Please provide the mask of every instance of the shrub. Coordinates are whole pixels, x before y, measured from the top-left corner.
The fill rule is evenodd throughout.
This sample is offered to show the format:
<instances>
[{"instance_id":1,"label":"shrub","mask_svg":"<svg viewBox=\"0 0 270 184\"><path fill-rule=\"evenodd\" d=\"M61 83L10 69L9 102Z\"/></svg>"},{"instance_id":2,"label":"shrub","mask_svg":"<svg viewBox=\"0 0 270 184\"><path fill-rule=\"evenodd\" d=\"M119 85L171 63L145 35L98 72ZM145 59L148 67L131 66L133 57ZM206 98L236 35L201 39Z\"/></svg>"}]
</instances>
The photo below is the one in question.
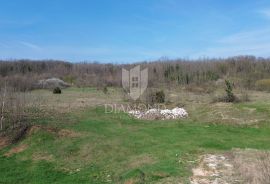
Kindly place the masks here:
<instances>
[{"instance_id":1,"label":"shrub","mask_svg":"<svg viewBox=\"0 0 270 184\"><path fill-rule=\"evenodd\" d=\"M53 94L61 94L62 92L60 88L58 87L57 87L53 89Z\"/></svg>"},{"instance_id":2,"label":"shrub","mask_svg":"<svg viewBox=\"0 0 270 184\"><path fill-rule=\"evenodd\" d=\"M162 91L164 90L156 92L155 97L157 103L164 103L165 101L165 93Z\"/></svg>"},{"instance_id":3,"label":"shrub","mask_svg":"<svg viewBox=\"0 0 270 184\"><path fill-rule=\"evenodd\" d=\"M226 95L222 96L217 96L213 98L213 103L218 102L240 102L240 98L239 100L233 93L233 87L230 81L226 80L225 79L226 89L225 87ZM246 102L248 100L248 96L246 96L242 98L246 98Z\"/></svg>"},{"instance_id":4,"label":"shrub","mask_svg":"<svg viewBox=\"0 0 270 184\"><path fill-rule=\"evenodd\" d=\"M226 80L225 81L226 87L225 92L226 90L226 99L225 97L226 102L235 102L236 100L236 98L234 94L233 93L233 87L230 81Z\"/></svg>"},{"instance_id":5,"label":"shrub","mask_svg":"<svg viewBox=\"0 0 270 184\"><path fill-rule=\"evenodd\" d=\"M257 90L266 91L270 91L270 79L264 79L256 81L255 86L256 84L256 88Z\"/></svg>"},{"instance_id":6,"label":"shrub","mask_svg":"<svg viewBox=\"0 0 270 184\"><path fill-rule=\"evenodd\" d=\"M104 87L103 89L103 93L106 94L108 93L108 91L107 87Z\"/></svg>"}]
</instances>

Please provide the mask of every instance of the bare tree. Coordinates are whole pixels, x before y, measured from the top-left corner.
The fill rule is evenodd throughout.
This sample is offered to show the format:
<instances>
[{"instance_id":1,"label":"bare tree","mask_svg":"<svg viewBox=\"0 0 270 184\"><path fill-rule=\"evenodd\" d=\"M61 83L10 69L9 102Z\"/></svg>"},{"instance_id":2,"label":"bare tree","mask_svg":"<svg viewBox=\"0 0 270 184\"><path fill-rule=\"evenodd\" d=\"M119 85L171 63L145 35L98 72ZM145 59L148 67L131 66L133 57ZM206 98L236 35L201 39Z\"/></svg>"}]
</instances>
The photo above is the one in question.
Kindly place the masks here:
<instances>
[{"instance_id":1,"label":"bare tree","mask_svg":"<svg viewBox=\"0 0 270 184\"><path fill-rule=\"evenodd\" d=\"M5 85L4 90L2 98L1 111L0 127L0 130L3 130L4 118L4 113L6 96L6 90L7 86L6 88L6 82Z\"/></svg>"}]
</instances>

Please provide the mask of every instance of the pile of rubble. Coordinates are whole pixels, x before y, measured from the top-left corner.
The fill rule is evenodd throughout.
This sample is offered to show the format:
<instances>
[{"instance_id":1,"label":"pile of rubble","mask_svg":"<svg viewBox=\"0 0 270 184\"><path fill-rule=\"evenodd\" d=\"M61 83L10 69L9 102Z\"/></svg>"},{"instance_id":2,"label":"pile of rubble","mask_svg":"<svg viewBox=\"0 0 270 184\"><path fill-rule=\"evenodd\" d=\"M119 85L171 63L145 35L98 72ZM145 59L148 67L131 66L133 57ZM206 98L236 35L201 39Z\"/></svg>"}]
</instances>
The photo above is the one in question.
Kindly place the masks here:
<instances>
[{"instance_id":1,"label":"pile of rubble","mask_svg":"<svg viewBox=\"0 0 270 184\"><path fill-rule=\"evenodd\" d=\"M62 80L57 78L48 78L50 79L41 80L40 79L36 85L36 88L45 89L52 89L56 87L65 88L70 87L70 85Z\"/></svg>"},{"instance_id":2,"label":"pile of rubble","mask_svg":"<svg viewBox=\"0 0 270 184\"><path fill-rule=\"evenodd\" d=\"M185 109L176 107L177 108L171 109L173 110L166 109L162 110L158 109L150 109L145 112L137 110L134 110L127 112L131 115L138 119L156 120L160 120L177 119L184 118L188 116L188 114Z\"/></svg>"}]
</instances>

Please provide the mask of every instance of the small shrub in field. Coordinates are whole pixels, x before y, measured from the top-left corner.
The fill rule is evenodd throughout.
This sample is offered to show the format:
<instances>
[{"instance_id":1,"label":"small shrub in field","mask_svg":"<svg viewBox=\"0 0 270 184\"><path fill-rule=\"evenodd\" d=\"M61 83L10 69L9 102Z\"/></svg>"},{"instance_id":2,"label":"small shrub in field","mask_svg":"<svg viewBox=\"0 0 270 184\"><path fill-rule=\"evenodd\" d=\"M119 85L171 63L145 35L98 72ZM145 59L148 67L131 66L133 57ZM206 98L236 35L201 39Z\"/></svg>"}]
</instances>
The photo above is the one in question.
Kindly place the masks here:
<instances>
[{"instance_id":1,"label":"small shrub in field","mask_svg":"<svg viewBox=\"0 0 270 184\"><path fill-rule=\"evenodd\" d=\"M103 89L103 93L106 94L108 93L108 91L107 87L104 87Z\"/></svg>"},{"instance_id":2,"label":"small shrub in field","mask_svg":"<svg viewBox=\"0 0 270 184\"><path fill-rule=\"evenodd\" d=\"M225 92L226 90L226 99L225 97L226 102L235 102L236 100L236 98L234 94L233 93L233 87L230 81L226 80L225 81L226 87Z\"/></svg>"},{"instance_id":3,"label":"small shrub in field","mask_svg":"<svg viewBox=\"0 0 270 184\"><path fill-rule=\"evenodd\" d=\"M156 92L155 98L157 103L164 103L165 101L165 93L163 91L160 91Z\"/></svg>"},{"instance_id":4,"label":"small shrub in field","mask_svg":"<svg viewBox=\"0 0 270 184\"><path fill-rule=\"evenodd\" d=\"M226 89L225 87L226 95L224 96L219 96L214 98L213 101L214 102L240 102L240 98L239 100L234 94L233 91L233 87L230 81L226 80L225 79ZM248 98L248 96L245 97Z\"/></svg>"},{"instance_id":5,"label":"small shrub in field","mask_svg":"<svg viewBox=\"0 0 270 184\"><path fill-rule=\"evenodd\" d=\"M62 92L60 88L58 87L57 87L53 89L53 94L61 94Z\"/></svg>"},{"instance_id":6,"label":"small shrub in field","mask_svg":"<svg viewBox=\"0 0 270 184\"><path fill-rule=\"evenodd\" d=\"M256 83L255 84L257 89L263 91L270 91L270 79L264 79L256 81Z\"/></svg>"}]
</instances>

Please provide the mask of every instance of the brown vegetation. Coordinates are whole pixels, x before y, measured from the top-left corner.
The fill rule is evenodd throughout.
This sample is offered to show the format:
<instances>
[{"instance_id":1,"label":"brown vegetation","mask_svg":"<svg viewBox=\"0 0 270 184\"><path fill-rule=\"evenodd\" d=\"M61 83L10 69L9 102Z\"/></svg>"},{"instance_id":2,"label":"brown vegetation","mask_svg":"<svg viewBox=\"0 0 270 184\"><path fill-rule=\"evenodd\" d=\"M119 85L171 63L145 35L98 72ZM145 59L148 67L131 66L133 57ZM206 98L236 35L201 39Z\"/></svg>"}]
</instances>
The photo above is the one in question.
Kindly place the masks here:
<instances>
[{"instance_id":1,"label":"brown vegetation","mask_svg":"<svg viewBox=\"0 0 270 184\"><path fill-rule=\"evenodd\" d=\"M191 61L192 60L165 60L165 59L152 62L148 62L136 63L141 65L142 68L148 67L149 75L149 86L152 87L182 85L193 85L191 84L201 85L206 83L210 84L219 79L223 79L228 77L232 78L236 78L235 84L244 88L255 89L257 80L270 78L270 64L269 59L258 58L250 56L241 56L224 59L207 59ZM80 87L92 86L99 87L121 86L121 69L124 68L129 69L135 66L135 64L126 65L122 64L117 65L113 64L85 63L71 63L60 61L40 61L20 60L18 61L0 61L0 85L3 86L3 81L7 81L9 85L23 91L33 89L37 81L41 79L45 79L53 77L58 77L66 82L74 85Z\"/></svg>"},{"instance_id":2,"label":"brown vegetation","mask_svg":"<svg viewBox=\"0 0 270 184\"><path fill-rule=\"evenodd\" d=\"M269 183L270 179L270 153L266 151L250 150L236 150L234 153L234 157L233 161L237 172L236 174L240 176L241 178L242 183L256 184L260 184Z\"/></svg>"}]
</instances>

